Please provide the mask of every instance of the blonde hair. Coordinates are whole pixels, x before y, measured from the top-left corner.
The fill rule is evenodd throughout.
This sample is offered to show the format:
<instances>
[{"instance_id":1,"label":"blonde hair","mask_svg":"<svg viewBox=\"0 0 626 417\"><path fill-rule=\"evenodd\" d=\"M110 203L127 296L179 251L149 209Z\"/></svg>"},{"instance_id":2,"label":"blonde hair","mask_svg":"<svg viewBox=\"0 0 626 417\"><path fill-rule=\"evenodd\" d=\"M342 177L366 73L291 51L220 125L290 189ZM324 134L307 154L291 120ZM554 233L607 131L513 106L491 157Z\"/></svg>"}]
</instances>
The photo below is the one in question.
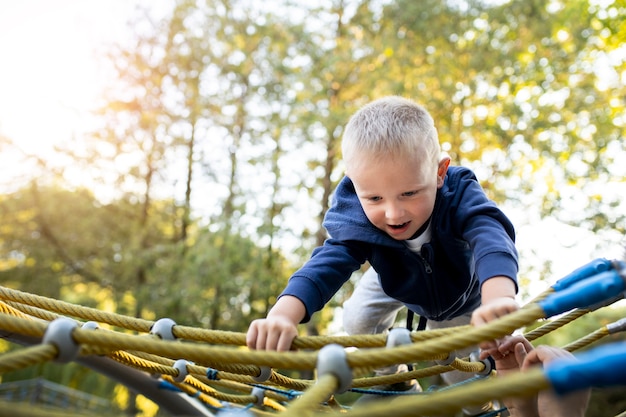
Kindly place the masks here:
<instances>
[{"instance_id":1,"label":"blonde hair","mask_svg":"<svg viewBox=\"0 0 626 417\"><path fill-rule=\"evenodd\" d=\"M372 157L420 157L421 161L431 161L438 164L440 156L440 148L437 132L432 118L425 108L408 99L397 96L389 96L374 101L364 106L353 115L346 126L342 140L342 152L346 167L355 161L356 156L365 155Z\"/></svg>"}]
</instances>

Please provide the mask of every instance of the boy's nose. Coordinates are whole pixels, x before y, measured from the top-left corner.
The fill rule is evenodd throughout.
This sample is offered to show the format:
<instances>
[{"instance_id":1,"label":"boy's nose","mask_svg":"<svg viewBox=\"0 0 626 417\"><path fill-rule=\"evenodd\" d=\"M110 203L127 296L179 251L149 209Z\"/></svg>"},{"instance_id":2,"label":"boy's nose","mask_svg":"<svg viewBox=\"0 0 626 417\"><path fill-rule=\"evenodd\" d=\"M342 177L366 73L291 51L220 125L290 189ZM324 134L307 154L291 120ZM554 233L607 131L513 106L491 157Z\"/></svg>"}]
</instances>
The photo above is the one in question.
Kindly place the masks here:
<instances>
[{"instance_id":1,"label":"boy's nose","mask_svg":"<svg viewBox=\"0 0 626 417\"><path fill-rule=\"evenodd\" d=\"M403 216L404 212L404 211L400 205L396 204L388 204L385 211L385 214L388 220L393 223L394 220L401 220Z\"/></svg>"}]
</instances>

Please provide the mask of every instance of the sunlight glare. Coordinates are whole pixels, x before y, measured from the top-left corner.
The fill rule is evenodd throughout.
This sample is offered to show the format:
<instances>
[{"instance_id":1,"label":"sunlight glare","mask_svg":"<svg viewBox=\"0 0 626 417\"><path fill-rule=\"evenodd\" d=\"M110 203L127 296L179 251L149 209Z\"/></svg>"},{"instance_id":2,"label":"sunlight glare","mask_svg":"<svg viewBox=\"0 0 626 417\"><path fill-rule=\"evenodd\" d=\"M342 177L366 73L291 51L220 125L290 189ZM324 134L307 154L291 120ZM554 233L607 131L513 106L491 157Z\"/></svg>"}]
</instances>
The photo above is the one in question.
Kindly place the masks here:
<instances>
[{"instance_id":1,"label":"sunlight glare","mask_svg":"<svg viewBox=\"0 0 626 417\"><path fill-rule=\"evenodd\" d=\"M51 2L44 0L28 0L22 1L0 0L0 54L3 64L0 68L0 135L15 143L22 153L18 158L6 156L2 158L2 169L5 173L4 177L15 175L20 171L19 161L26 156L37 156L56 166L68 162L54 153L54 147L88 132L93 124L91 113L97 106L101 93L110 82L113 73L102 57L108 46L129 36L127 23L140 0L120 0L94 1L66 0Z\"/></svg>"}]
</instances>

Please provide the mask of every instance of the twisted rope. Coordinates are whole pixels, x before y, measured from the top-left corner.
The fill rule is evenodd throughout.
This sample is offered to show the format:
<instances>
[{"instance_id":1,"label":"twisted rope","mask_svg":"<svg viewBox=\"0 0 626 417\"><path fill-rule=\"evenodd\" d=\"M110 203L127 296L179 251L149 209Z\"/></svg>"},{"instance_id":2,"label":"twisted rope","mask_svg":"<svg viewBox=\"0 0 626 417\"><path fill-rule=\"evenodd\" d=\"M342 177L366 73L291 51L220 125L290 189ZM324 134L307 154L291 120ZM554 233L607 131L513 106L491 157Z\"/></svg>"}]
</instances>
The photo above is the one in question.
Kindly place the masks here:
<instances>
[{"instance_id":1,"label":"twisted rope","mask_svg":"<svg viewBox=\"0 0 626 417\"><path fill-rule=\"evenodd\" d=\"M16 351L6 353L0 356L0 374L18 370L34 365L51 361L57 357L58 353L57 347L51 344L42 344L33 346Z\"/></svg>"},{"instance_id":2,"label":"twisted rope","mask_svg":"<svg viewBox=\"0 0 626 417\"><path fill-rule=\"evenodd\" d=\"M284 352L252 351L240 349L245 343L245 334L240 333L198 329L176 325L171 329L177 341L165 341L153 335L133 335L100 329L96 331L77 327L72 332L72 339L80 346L80 354L102 354L128 366L159 375L170 384L216 408L221 407L219 400L237 404L253 404L258 400L250 391L261 371L259 367L310 370L316 368L317 352ZM481 341L497 339L545 317L542 309L534 302L519 310L481 327L466 326L410 333L413 344L386 349L386 335L371 335L328 337L320 336L295 338L293 346L299 349L314 349L330 343L369 348L345 354L348 365L355 372L393 364L442 359L451 351L475 345ZM153 322L100 311L0 287L0 326L2 331L38 338L42 338L47 328L47 322L59 316L47 310L145 333L149 332ZM394 416L449 413L465 405L479 405L493 398L530 395L547 387L542 373L527 372L522 375L512 375L496 380L489 378L462 387L454 387L424 396L404 396L394 401ZM334 375L323 375L316 381L292 379L272 371L267 384L301 391L298 397L286 408L279 404L293 397L291 393L281 393L268 390L263 401L270 408L291 415L342 414L346 412L332 396L339 384ZM448 366L438 365L395 375L353 379L352 388L383 385L435 375L453 370L478 373L484 370L484 363L456 359ZM59 354L56 346L47 343L0 355L0 374L53 360ZM526 334L527 339L533 340L559 328L590 312L579 308ZM570 351L580 349L610 334L606 326L564 347ZM373 405L365 410L357 408L350 413L356 417L389 415L389 406ZM188 375L182 383L174 380L179 371L173 367L174 359L185 358L194 362L187 365ZM216 386L244 393L240 395L222 393L211 386ZM191 342L211 342L224 346L208 346Z\"/></svg>"},{"instance_id":3,"label":"twisted rope","mask_svg":"<svg viewBox=\"0 0 626 417\"><path fill-rule=\"evenodd\" d=\"M525 333L525 337L531 342L547 334L560 328L589 313L592 310L582 309L576 309L556 319L544 324L540 327L529 332Z\"/></svg>"}]
</instances>

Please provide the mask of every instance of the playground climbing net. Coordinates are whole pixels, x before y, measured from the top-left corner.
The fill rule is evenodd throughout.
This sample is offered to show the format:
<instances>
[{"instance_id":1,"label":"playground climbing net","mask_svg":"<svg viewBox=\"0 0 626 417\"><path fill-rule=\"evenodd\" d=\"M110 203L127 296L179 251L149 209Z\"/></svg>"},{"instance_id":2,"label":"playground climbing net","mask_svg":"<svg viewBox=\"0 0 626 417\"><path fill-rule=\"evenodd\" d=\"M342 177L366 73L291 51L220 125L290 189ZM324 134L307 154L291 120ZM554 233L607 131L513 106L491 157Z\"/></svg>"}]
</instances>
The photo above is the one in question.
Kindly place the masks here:
<instances>
[{"instance_id":1,"label":"playground climbing net","mask_svg":"<svg viewBox=\"0 0 626 417\"><path fill-rule=\"evenodd\" d=\"M496 371L490 361L455 357L455 351L476 345L482 341L500 338L541 321L539 326L524 335L530 342L590 312L621 300L626 289L626 265L623 261L598 259L568 274L518 311L480 327L467 326L414 332L404 329L394 329L387 335L297 337L290 352L251 351L245 348L245 334L183 326L168 318L151 321L105 312L7 288L0 286L0 336L25 347L0 355L0 374L51 361L61 363L78 362L110 377L152 400L173 416L207 416L230 413L248 416L342 416L365 417L386 416L455 415L462 407L483 404L497 398L533 395L549 387L562 394L581 388L600 386L625 385L626 342L610 342L577 355L575 360L560 360L545 368L493 378ZM457 386L397 396L393 400L368 403L367 407L352 407L341 404L336 396L347 391L378 393L372 387L438 375L453 370L468 372L473 376ZM626 329L626 320L622 320L604 326L563 348L573 353L603 338ZM388 376L370 376L373 369L394 364L418 364L411 371ZM38 416L37 408L0 404L0 416ZM300 379L290 377L291 371L314 371L315 379ZM47 408L39 415L54 416L54 412ZM80 415L62 411L64 416Z\"/></svg>"}]
</instances>

